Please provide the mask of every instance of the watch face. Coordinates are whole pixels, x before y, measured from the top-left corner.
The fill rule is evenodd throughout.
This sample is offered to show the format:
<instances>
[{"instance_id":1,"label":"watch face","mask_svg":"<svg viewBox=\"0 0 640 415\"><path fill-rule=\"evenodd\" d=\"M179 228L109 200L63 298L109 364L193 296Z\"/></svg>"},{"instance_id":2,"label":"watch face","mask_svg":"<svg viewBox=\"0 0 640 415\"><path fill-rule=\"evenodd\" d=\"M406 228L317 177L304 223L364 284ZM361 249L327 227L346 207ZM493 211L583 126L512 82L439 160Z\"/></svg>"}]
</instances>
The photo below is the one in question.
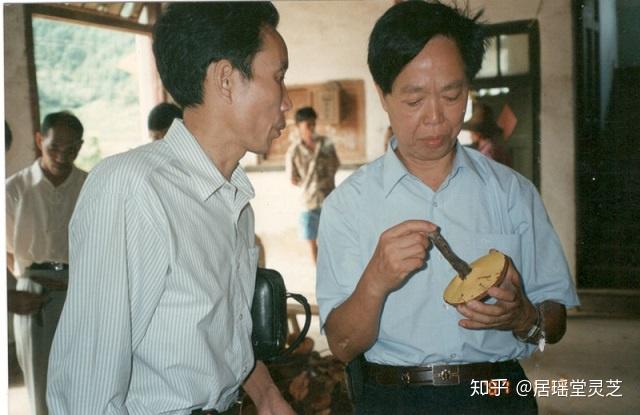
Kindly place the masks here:
<instances>
[{"instance_id":1,"label":"watch face","mask_svg":"<svg viewBox=\"0 0 640 415\"><path fill-rule=\"evenodd\" d=\"M488 289L501 283L506 272L507 266L507 259L505 255L498 251L494 250L470 264L472 269L471 273L463 279L458 275L455 276L444 291L444 300L451 305L456 305L478 299L482 299L487 296Z\"/></svg>"}]
</instances>

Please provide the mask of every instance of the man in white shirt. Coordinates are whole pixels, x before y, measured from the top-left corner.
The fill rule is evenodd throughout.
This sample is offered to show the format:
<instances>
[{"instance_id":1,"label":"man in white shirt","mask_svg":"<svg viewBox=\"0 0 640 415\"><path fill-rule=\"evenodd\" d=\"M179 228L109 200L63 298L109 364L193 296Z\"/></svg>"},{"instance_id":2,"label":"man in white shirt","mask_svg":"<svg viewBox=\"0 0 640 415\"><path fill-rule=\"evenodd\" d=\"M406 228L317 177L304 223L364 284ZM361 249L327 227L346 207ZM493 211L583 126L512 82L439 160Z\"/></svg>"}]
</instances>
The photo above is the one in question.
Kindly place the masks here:
<instances>
[{"instance_id":1,"label":"man in white shirt","mask_svg":"<svg viewBox=\"0 0 640 415\"><path fill-rule=\"evenodd\" d=\"M74 207L87 173L75 167L74 163L82 144L83 126L75 116L67 112L50 113L44 118L40 132L36 133L36 145L43 155L30 166L14 174L6 180L6 224L7 262L10 272L18 278L16 290L34 294L16 297L19 301L15 308L23 314L14 316L14 328L18 361L22 369L28 392L32 414L46 414L46 387L47 365L50 347L65 297L68 256L68 226Z\"/></svg>"},{"instance_id":2,"label":"man in white shirt","mask_svg":"<svg viewBox=\"0 0 640 415\"><path fill-rule=\"evenodd\" d=\"M292 107L283 82L288 63L287 47L276 29L279 17L272 3L214 2L210 3L171 3L155 26L153 48L162 82L174 99L184 110L183 120L176 119L163 139L106 160L94 168L82 193L70 227L71 271L68 298L54 342L49 368L48 403L52 414L238 414L237 395L241 385L263 415L290 415L295 414L276 388L264 364L254 359L251 341L251 309L258 256L254 235L254 216L249 201L255 193L238 161L249 151L263 155L285 127L284 113Z\"/></svg>"}]
</instances>

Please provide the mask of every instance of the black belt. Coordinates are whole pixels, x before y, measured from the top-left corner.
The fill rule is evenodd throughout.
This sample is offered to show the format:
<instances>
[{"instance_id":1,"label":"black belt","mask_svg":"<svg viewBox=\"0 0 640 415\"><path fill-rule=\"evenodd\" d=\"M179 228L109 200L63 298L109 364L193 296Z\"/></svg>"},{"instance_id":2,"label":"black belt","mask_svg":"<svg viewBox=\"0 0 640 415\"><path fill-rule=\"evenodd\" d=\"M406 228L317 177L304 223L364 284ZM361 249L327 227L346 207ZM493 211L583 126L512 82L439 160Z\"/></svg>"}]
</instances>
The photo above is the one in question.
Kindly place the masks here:
<instances>
[{"instance_id":1,"label":"black belt","mask_svg":"<svg viewBox=\"0 0 640 415\"><path fill-rule=\"evenodd\" d=\"M504 372L519 368L519 363L513 359L508 361L491 363L476 363L456 365L405 366L391 366L365 362L364 367L365 380L381 385L394 386L445 386L469 383L473 380L490 380L499 376Z\"/></svg>"},{"instance_id":2,"label":"black belt","mask_svg":"<svg viewBox=\"0 0 640 415\"><path fill-rule=\"evenodd\" d=\"M67 270L69 269L69 265L65 263L51 262L44 262L42 263L32 263L28 268L31 270L39 270L58 271Z\"/></svg>"}]
</instances>

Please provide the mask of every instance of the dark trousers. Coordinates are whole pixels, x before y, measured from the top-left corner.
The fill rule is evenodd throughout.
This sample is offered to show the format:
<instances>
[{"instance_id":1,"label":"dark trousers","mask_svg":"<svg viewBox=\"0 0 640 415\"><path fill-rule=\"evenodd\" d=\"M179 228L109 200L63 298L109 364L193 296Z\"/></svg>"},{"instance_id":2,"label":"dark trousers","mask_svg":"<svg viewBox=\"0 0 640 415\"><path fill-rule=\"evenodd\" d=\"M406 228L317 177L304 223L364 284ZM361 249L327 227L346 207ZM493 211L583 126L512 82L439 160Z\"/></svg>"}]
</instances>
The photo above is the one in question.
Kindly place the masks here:
<instances>
[{"instance_id":1,"label":"dark trousers","mask_svg":"<svg viewBox=\"0 0 640 415\"><path fill-rule=\"evenodd\" d=\"M366 381L364 385L364 392L362 397L356 405L356 415L404 415L453 414L457 415L470 414L476 415L487 414L494 415L503 414L526 415L538 413L537 404L532 392L522 398L516 391L516 384L520 381L527 379L520 365L516 365L505 373L501 373L493 378L505 378L509 380L510 384L508 395L501 391L500 396L477 395L471 396L474 391L471 384L467 383L453 386L421 386L417 387L397 386L384 386Z\"/></svg>"}]
</instances>

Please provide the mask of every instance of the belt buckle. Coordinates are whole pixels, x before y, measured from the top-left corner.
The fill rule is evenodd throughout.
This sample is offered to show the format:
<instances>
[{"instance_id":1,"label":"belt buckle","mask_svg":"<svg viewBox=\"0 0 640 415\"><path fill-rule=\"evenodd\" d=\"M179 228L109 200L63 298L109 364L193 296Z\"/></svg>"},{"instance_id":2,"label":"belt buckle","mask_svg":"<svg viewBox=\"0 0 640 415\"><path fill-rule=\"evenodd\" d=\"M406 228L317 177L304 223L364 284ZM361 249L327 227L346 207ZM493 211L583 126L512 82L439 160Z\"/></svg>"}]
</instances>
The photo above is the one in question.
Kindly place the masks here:
<instances>
[{"instance_id":1,"label":"belt buckle","mask_svg":"<svg viewBox=\"0 0 640 415\"><path fill-rule=\"evenodd\" d=\"M433 385L435 386L460 385L459 365L432 365L433 381Z\"/></svg>"}]
</instances>

